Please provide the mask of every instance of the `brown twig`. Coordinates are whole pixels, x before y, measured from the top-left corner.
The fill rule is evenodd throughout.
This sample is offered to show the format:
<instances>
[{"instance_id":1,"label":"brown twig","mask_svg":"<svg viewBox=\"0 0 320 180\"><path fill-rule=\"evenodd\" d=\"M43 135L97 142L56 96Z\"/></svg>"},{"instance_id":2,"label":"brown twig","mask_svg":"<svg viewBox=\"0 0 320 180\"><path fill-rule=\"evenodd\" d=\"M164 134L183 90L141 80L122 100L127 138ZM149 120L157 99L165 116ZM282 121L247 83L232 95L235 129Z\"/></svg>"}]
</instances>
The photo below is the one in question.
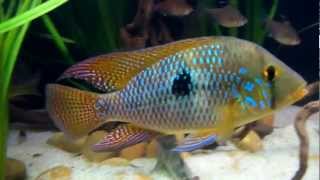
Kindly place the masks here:
<instances>
[{"instance_id":1,"label":"brown twig","mask_svg":"<svg viewBox=\"0 0 320 180\"><path fill-rule=\"evenodd\" d=\"M305 105L301 111L299 111L296 117L295 124L295 128L297 133L300 140L300 151L299 156L300 160L299 164L299 168L296 173L292 180L301 180L305 173L307 169L308 164L308 160L309 142L308 135L306 129L306 120L313 114L319 111L320 106L320 102L319 100L317 101L313 101Z\"/></svg>"}]
</instances>

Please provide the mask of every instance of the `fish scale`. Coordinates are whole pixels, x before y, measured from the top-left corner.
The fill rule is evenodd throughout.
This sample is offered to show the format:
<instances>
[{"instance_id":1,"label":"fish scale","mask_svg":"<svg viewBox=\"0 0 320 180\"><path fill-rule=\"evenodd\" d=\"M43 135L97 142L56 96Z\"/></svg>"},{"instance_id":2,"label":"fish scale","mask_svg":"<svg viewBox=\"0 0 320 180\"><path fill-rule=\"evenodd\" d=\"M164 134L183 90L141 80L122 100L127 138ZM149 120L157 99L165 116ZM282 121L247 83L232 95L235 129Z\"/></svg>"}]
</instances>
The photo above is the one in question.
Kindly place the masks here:
<instances>
[{"instance_id":1,"label":"fish scale","mask_svg":"<svg viewBox=\"0 0 320 180\"><path fill-rule=\"evenodd\" d=\"M223 96L222 92L230 91L230 87L224 84L235 84L235 82L229 81L230 75L224 72L222 68L228 68L231 73L230 68L225 66L221 57L223 53L221 45L213 44L206 45L180 52L165 58L158 63L148 68L140 73L128 83L127 87L122 91L115 95L117 98L116 102L111 104L116 108L108 108L112 117L129 121L152 130L154 125L163 130L168 131L176 129L200 128L206 126L213 126L219 114L215 111L215 107L222 106L226 104L231 98L231 96ZM174 83L181 75L183 70L190 78L190 82L186 84L192 88L189 95L172 95ZM212 59L211 55L220 60L205 61L206 58ZM210 73L210 64L212 69L214 73ZM235 65L232 63L228 63L230 66ZM184 80L180 80L183 85ZM234 66L232 69L237 69ZM210 100L215 98L215 101ZM212 114L218 114L213 116Z\"/></svg>"}]
</instances>

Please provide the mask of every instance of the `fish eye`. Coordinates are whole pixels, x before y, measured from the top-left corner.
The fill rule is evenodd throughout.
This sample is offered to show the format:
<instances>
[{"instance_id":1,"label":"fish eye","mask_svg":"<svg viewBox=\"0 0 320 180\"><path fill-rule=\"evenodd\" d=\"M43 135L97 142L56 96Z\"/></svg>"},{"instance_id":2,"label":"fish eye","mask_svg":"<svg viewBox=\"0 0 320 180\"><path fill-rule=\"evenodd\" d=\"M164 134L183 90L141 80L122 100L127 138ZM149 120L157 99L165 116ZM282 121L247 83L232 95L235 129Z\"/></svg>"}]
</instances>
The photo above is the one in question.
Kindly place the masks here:
<instances>
[{"instance_id":1,"label":"fish eye","mask_svg":"<svg viewBox=\"0 0 320 180\"><path fill-rule=\"evenodd\" d=\"M277 70L276 69L273 65L269 65L271 66L267 66L264 71L263 74L265 78L269 81L273 81L278 74Z\"/></svg>"}]
</instances>

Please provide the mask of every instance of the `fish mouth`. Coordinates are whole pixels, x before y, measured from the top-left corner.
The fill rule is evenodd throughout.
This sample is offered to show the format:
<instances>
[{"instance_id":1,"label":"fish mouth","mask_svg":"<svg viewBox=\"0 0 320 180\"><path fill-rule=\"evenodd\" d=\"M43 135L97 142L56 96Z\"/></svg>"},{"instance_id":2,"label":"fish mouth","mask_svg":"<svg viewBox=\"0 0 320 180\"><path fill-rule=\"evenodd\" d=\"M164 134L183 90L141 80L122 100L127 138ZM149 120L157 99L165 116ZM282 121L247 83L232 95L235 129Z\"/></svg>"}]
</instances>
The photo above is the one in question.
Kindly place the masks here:
<instances>
[{"instance_id":1,"label":"fish mouth","mask_svg":"<svg viewBox=\"0 0 320 180\"><path fill-rule=\"evenodd\" d=\"M291 94L290 94L287 96L285 101L283 101L288 103L286 104L290 104L289 105L294 103L301 99L309 93L309 91L306 87L306 84L304 84L297 88L297 90L296 90Z\"/></svg>"}]
</instances>

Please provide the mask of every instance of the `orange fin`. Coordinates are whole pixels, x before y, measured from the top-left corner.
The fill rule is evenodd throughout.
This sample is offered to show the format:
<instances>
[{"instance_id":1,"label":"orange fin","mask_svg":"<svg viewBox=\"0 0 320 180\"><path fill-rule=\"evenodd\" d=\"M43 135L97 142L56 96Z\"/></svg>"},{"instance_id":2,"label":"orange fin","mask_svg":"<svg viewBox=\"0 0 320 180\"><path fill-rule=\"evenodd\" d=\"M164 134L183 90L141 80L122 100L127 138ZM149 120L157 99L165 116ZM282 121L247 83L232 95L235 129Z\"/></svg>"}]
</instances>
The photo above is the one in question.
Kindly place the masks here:
<instances>
[{"instance_id":1,"label":"orange fin","mask_svg":"<svg viewBox=\"0 0 320 180\"><path fill-rule=\"evenodd\" d=\"M204 37L202 38L198 38L183 40L163 45L135 51L127 52L117 52L105 55L103 55L91 58L74 65L65 71L59 79L60 80L67 78L73 78L87 81L89 83L100 90L105 92L109 92L122 89L128 82L133 77L146 68L158 62L164 58L177 52L201 45L208 44L213 42L214 38L210 37Z\"/></svg>"},{"instance_id":2,"label":"orange fin","mask_svg":"<svg viewBox=\"0 0 320 180\"><path fill-rule=\"evenodd\" d=\"M58 127L69 136L72 138L78 138L88 133L92 130L100 126L103 121L99 116L95 107L99 96L98 94L88 92L61 85L55 84L49 84L46 88L46 107L48 111L50 116Z\"/></svg>"},{"instance_id":3,"label":"orange fin","mask_svg":"<svg viewBox=\"0 0 320 180\"><path fill-rule=\"evenodd\" d=\"M121 124L109 133L98 143L92 146L93 151L117 151L132 145L134 145L141 142L146 141L152 138L155 134L154 132L140 128L127 124Z\"/></svg>"}]
</instances>

